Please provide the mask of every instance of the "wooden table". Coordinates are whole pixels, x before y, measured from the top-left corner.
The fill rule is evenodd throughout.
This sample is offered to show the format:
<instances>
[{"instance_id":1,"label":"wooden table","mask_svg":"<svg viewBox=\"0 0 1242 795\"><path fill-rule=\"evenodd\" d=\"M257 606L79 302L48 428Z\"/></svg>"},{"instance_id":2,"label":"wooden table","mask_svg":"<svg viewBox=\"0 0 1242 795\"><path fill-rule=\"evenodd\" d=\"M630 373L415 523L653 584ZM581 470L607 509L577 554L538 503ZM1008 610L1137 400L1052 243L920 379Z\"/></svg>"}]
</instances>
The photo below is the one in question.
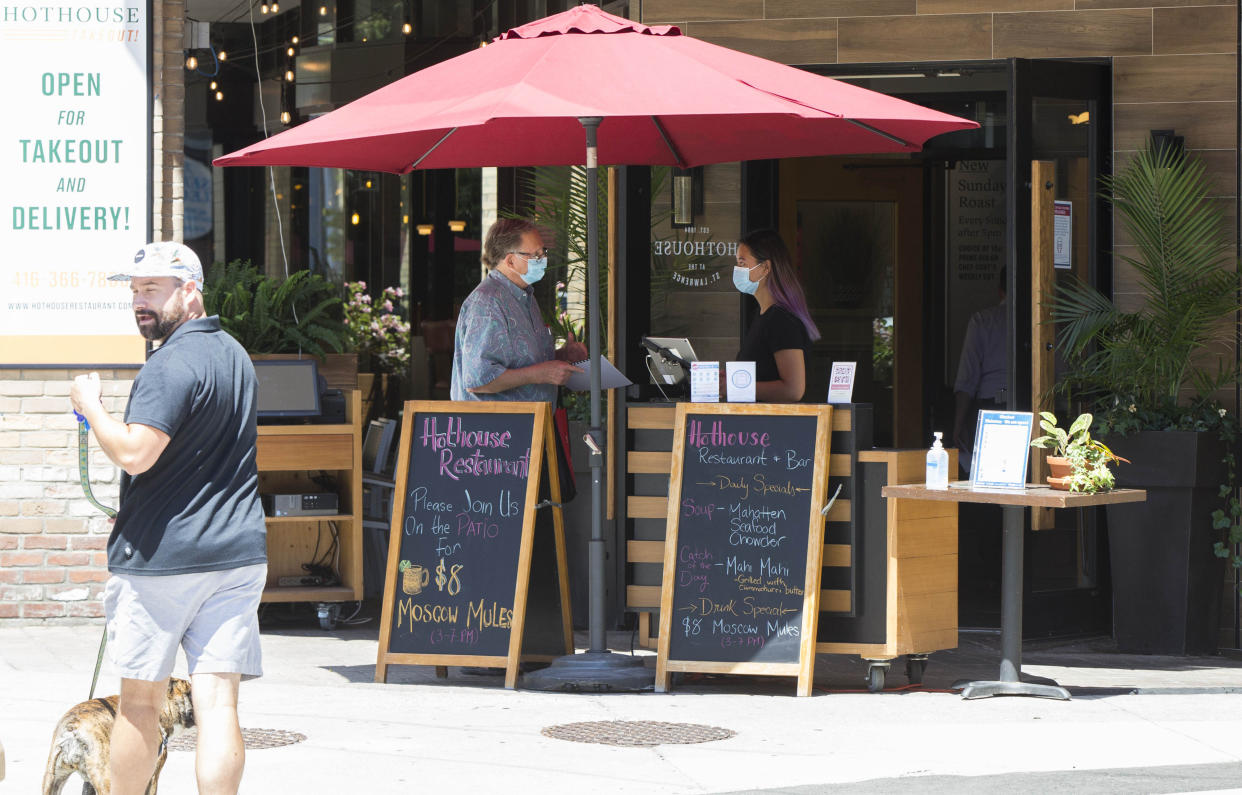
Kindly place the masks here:
<instances>
[{"instance_id":1,"label":"wooden table","mask_svg":"<svg viewBox=\"0 0 1242 795\"><path fill-rule=\"evenodd\" d=\"M970 681L963 686L962 697L967 699L1006 695L1025 695L1069 700L1069 692L1052 680L1030 677L1024 680L1021 671L1023 575L1023 510L1028 507L1072 508L1131 502L1146 501L1146 491L1133 489L1120 489L1094 494L1054 490L1045 485L1029 484L1022 490L972 491L969 481L957 481L946 490L929 489L922 485L895 485L882 488L882 496L891 499L964 502L1000 505L1004 510L1002 568L1001 658L998 681Z\"/></svg>"}]
</instances>

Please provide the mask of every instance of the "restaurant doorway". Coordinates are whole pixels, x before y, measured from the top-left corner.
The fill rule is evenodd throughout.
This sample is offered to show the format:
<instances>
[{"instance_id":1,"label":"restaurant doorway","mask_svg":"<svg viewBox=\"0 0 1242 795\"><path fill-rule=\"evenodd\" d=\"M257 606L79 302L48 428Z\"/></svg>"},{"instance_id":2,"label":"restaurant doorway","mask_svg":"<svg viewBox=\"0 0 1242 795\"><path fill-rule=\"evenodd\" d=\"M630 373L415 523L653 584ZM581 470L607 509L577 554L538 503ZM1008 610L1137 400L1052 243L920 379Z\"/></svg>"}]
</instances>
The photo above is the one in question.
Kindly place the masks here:
<instances>
[{"instance_id":1,"label":"restaurant doorway","mask_svg":"<svg viewBox=\"0 0 1242 795\"><path fill-rule=\"evenodd\" d=\"M949 439L954 421L954 386L968 321L975 312L997 305L1003 272L1009 384L1001 399L1012 410L1031 410L1033 390L1048 390L1053 379L1032 380L1031 162L1052 162L1055 198L1072 208L1068 270L1057 270L1056 280L1078 276L1108 290L1111 222L1098 194L1098 176L1106 166L1110 139L1110 68L1107 63L1011 59L985 63L850 65L816 70L839 79L978 121L980 129L940 136L912 156L815 158L751 164L744 170L744 228L757 228L766 215L790 245L804 282L811 311L824 336L812 349L806 401L822 401L832 361L857 361L856 400L875 404L875 445L925 449L938 429ZM1030 637L1108 632L1111 620L1106 540L1095 526L1095 511L1059 511L1048 530L1027 531L1024 634ZM1000 624L1000 512L964 510L959 531L959 622L962 627L995 628Z\"/></svg>"}]
</instances>

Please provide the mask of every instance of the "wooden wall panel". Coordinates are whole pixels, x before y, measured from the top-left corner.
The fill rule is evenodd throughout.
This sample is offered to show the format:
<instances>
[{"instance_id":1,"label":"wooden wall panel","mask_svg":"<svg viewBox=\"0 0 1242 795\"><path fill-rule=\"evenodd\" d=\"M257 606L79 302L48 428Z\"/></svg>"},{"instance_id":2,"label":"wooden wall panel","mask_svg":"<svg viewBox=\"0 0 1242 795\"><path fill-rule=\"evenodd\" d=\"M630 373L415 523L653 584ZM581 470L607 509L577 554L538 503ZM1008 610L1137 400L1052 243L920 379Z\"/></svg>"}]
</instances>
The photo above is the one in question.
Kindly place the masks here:
<instances>
[{"instance_id":1,"label":"wooden wall panel","mask_svg":"<svg viewBox=\"0 0 1242 795\"><path fill-rule=\"evenodd\" d=\"M837 19L781 19L738 22L691 22L683 29L688 35L719 45L782 63L799 65L835 63L837 56Z\"/></svg>"},{"instance_id":2,"label":"wooden wall panel","mask_svg":"<svg viewBox=\"0 0 1242 795\"><path fill-rule=\"evenodd\" d=\"M918 0L918 14L952 14L994 12L1045 11L1071 10L1075 8L1074 0Z\"/></svg>"},{"instance_id":3,"label":"wooden wall panel","mask_svg":"<svg viewBox=\"0 0 1242 795\"><path fill-rule=\"evenodd\" d=\"M841 19L838 24L838 62L883 62L930 61L992 58L992 15L988 14L899 17L873 17Z\"/></svg>"},{"instance_id":4,"label":"wooden wall panel","mask_svg":"<svg viewBox=\"0 0 1242 795\"><path fill-rule=\"evenodd\" d=\"M1155 54L1231 53L1236 51L1236 8L1224 6L1199 6L1183 8L1154 8L1154 32L1153 45Z\"/></svg>"},{"instance_id":5,"label":"wooden wall panel","mask_svg":"<svg viewBox=\"0 0 1242 795\"><path fill-rule=\"evenodd\" d=\"M1175 129L1178 135L1184 136L1187 147L1194 149L1233 149L1235 145L1236 102L1192 103L1119 104L1114 106L1114 149L1118 151L1142 149L1145 145L1152 129Z\"/></svg>"},{"instance_id":6,"label":"wooden wall panel","mask_svg":"<svg viewBox=\"0 0 1242 795\"><path fill-rule=\"evenodd\" d=\"M713 0L706 2L699 0L646 0L641 5L643 24L673 24L696 20L725 20L758 19L763 17L764 0Z\"/></svg>"},{"instance_id":7,"label":"wooden wall panel","mask_svg":"<svg viewBox=\"0 0 1242 795\"><path fill-rule=\"evenodd\" d=\"M1088 9L1109 9L1143 7L1158 5L1162 7L1199 6L1224 5L1228 6L1237 5L1233 0L1158 0L1158 3L1148 2L1141 0L1076 0L1076 8L1081 10Z\"/></svg>"},{"instance_id":8,"label":"wooden wall panel","mask_svg":"<svg viewBox=\"0 0 1242 795\"><path fill-rule=\"evenodd\" d=\"M1079 11L1036 13L996 14L994 18L994 58L1013 57L1036 58L1139 55L1152 53L1152 13L1150 9L1123 9L1103 11Z\"/></svg>"},{"instance_id":9,"label":"wooden wall panel","mask_svg":"<svg viewBox=\"0 0 1242 795\"><path fill-rule=\"evenodd\" d=\"M1232 101L1235 97L1235 76L1236 58L1231 54L1211 54L1207 55L1179 55L1132 57L1121 57L1114 59L1114 82L1114 103L1193 101Z\"/></svg>"},{"instance_id":10,"label":"wooden wall panel","mask_svg":"<svg viewBox=\"0 0 1242 795\"><path fill-rule=\"evenodd\" d=\"M767 19L832 17L913 15L917 12L918 0L766 0L764 14Z\"/></svg>"}]
</instances>

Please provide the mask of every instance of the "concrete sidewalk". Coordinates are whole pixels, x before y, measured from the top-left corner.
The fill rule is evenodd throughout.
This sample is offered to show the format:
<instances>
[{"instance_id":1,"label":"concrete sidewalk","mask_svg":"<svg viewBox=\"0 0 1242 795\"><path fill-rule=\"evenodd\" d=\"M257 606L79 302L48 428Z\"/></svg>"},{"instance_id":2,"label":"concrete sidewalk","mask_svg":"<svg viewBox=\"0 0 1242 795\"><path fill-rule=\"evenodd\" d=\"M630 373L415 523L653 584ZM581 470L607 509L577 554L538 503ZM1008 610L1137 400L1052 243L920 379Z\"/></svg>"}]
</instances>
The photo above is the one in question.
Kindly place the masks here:
<instances>
[{"instance_id":1,"label":"concrete sidewalk","mask_svg":"<svg viewBox=\"0 0 1242 795\"><path fill-rule=\"evenodd\" d=\"M248 751L243 793L576 792L608 793L817 792L847 784L846 791L982 792L1003 789L1026 791L1169 792L1219 790L1242 785L1242 661L1226 657L1172 658L1118 655L1106 641L1027 644L1024 671L1056 679L1076 695L1069 703L1024 697L965 701L943 690L955 679L995 677L998 637L964 632L959 649L933 654L921 689L906 688L903 665L895 664L885 694L865 692L866 664L856 658L822 655L817 663L816 698L794 699L792 679L687 676L671 694L574 695L504 690L499 676L471 675L452 667L448 680L436 680L431 668L394 666L386 685L372 682L378 633L376 621L323 632L309 617L264 628L265 677L242 686L242 726L306 735L296 744ZM86 697L101 627L100 626L0 628L0 737L7 751L8 769L0 793L38 793L52 728L65 709ZM585 721L662 721L725 728L737 734L715 742L634 748L564 741L540 734L545 727ZM192 752L172 751L160 782L163 795L194 792ZM106 662L98 693L116 693L117 683ZM630 635L610 636L613 650L629 652Z\"/></svg>"}]
</instances>

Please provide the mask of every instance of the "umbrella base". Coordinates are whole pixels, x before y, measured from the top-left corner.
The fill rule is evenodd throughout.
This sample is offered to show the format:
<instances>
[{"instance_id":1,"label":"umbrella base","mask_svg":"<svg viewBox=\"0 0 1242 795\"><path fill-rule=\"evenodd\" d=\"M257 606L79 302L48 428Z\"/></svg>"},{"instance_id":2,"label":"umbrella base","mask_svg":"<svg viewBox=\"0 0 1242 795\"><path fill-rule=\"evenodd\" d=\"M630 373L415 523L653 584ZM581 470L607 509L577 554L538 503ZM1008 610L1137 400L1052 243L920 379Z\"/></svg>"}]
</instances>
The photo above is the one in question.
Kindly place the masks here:
<instances>
[{"instance_id":1,"label":"umbrella base","mask_svg":"<svg viewBox=\"0 0 1242 795\"><path fill-rule=\"evenodd\" d=\"M521 689L557 692L633 692L654 689L654 673L645 667L644 658L606 652L587 652L559 657L546 668L522 676L518 684Z\"/></svg>"}]
</instances>

